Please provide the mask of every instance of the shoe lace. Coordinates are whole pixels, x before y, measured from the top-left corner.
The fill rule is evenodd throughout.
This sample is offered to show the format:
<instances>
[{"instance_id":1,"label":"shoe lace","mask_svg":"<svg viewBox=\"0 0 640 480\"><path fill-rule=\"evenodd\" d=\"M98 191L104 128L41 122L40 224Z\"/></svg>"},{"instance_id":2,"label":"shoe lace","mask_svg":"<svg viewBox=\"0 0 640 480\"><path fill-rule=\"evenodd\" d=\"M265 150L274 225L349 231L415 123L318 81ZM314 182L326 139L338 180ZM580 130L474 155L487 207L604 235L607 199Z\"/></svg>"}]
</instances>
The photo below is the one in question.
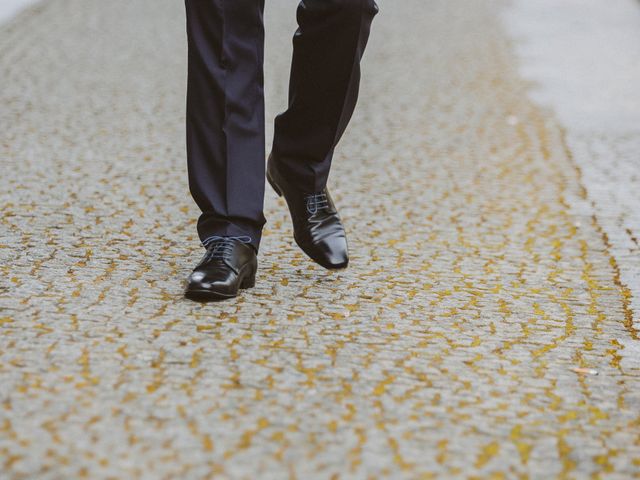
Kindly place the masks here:
<instances>
[{"instance_id":1,"label":"shoe lace","mask_svg":"<svg viewBox=\"0 0 640 480\"><path fill-rule=\"evenodd\" d=\"M251 237L247 236L216 236L218 235L209 237L202 242L203 245L207 250L204 261L216 259L220 260L225 259L232 253L234 245L234 241L239 241L243 243L251 243Z\"/></svg>"},{"instance_id":2,"label":"shoe lace","mask_svg":"<svg viewBox=\"0 0 640 480\"><path fill-rule=\"evenodd\" d=\"M329 205L327 196L325 192L314 193L305 195L306 209L311 214L316 214L319 210L328 208Z\"/></svg>"}]
</instances>

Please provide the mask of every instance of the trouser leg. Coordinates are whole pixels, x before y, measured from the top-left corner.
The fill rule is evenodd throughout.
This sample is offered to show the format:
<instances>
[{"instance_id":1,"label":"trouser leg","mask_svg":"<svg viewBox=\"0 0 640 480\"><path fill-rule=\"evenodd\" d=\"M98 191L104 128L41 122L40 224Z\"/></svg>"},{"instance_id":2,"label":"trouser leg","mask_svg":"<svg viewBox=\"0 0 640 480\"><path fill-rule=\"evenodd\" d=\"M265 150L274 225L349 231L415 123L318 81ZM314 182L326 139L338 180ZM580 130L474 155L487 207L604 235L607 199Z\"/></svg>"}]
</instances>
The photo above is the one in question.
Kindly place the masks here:
<instances>
[{"instance_id":1,"label":"trouser leg","mask_svg":"<svg viewBox=\"0 0 640 480\"><path fill-rule=\"evenodd\" d=\"M213 235L251 235L253 245L258 248L265 219L263 213L264 191L264 110L263 77L264 33L263 18L264 0L185 0L188 44L187 118L186 126L187 158L190 190L202 213L198 221L198 232L202 241Z\"/></svg>"},{"instance_id":2,"label":"trouser leg","mask_svg":"<svg viewBox=\"0 0 640 480\"><path fill-rule=\"evenodd\" d=\"M326 185L334 149L341 137L353 113L358 95L360 79L360 62L368 40L372 19L379 10L374 0L302 0L297 9L298 28L293 39L294 50L291 69L289 89L289 102L287 110L276 117L273 150L274 157L282 173L309 191L320 191Z\"/></svg>"}]
</instances>

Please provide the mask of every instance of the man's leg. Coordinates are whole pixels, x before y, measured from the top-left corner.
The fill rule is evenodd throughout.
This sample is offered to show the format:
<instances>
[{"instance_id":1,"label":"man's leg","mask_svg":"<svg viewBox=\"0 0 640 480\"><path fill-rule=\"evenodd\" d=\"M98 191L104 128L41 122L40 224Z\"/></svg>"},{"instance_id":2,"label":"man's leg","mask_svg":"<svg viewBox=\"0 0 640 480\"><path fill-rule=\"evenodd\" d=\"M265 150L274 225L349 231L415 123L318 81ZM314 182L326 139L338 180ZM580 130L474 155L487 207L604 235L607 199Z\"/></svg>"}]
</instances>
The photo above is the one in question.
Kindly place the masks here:
<instances>
[{"instance_id":1,"label":"man's leg","mask_svg":"<svg viewBox=\"0 0 640 480\"><path fill-rule=\"evenodd\" d=\"M207 251L188 279L184 295L195 300L217 300L235 297L240 289L254 286L257 267L257 252L265 219L263 215L264 180L264 140L263 56L264 40L263 14L264 0L185 0L187 20L188 57L187 115L187 152L190 190L202 213L198 222L198 233Z\"/></svg>"},{"instance_id":2,"label":"man's leg","mask_svg":"<svg viewBox=\"0 0 640 480\"><path fill-rule=\"evenodd\" d=\"M190 191L202 212L198 222L198 233L203 242L214 236L250 236L252 246L258 248L265 219L263 215L264 187L264 115L263 70L264 34L263 18L264 0L185 0L187 24L188 54L187 119L187 154Z\"/></svg>"},{"instance_id":3,"label":"man's leg","mask_svg":"<svg viewBox=\"0 0 640 480\"><path fill-rule=\"evenodd\" d=\"M358 95L360 79L360 62L368 40L372 19L379 10L374 0L302 0L297 11L298 28L293 39L294 49L290 78L288 110L276 117L273 147L273 157L283 176L303 187L308 192L320 192L326 185L334 149L341 137L353 113Z\"/></svg>"},{"instance_id":4,"label":"man's leg","mask_svg":"<svg viewBox=\"0 0 640 480\"><path fill-rule=\"evenodd\" d=\"M371 23L378 10L375 0L302 0L299 5L297 15L299 27L294 36L294 50L290 77L288 109L276 118L273 147L267 166L267 178L275 191L286 199L292 219L294 239L300 248L315 262L328 269L346 268L349 261L348 246L345 230L326 185L334 149L344 132L356 106L360 77L360 63L369 35Z\"/></svg>"}]
</instances>

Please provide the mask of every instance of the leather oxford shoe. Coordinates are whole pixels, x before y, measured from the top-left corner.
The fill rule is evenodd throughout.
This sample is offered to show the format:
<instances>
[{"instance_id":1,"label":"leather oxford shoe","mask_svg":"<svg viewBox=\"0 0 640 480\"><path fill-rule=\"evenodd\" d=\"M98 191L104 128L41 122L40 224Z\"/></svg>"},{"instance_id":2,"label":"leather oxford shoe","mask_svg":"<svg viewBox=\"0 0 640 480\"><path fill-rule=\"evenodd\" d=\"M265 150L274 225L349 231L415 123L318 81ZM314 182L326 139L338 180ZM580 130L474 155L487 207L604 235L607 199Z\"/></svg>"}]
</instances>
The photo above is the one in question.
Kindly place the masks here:
<instances>
[{"instance_id":1,"label":"leather oxford shoe","mask_svg":"<svg viewBox=\"0 0 640 480\"><path fill-rule=\"evenodd\" d=\"M202 301L213 300L221 300L235 297L241 288L252 288L255 284L255 277L257 269L257 257L255 249L249 243L251 237L214 236L203 242L207 250L203 258L188 278L184 296L190 299Z\"/></svg>"},{"instance_id":2,"label":"leather oxford shoe","mask_svg":"<svg viewBox=\"0 0 640 480\"><path fill-rule=\"evenodd\" d=\"M267 166L267 180L278 195L284 197L288 205L292 220L294 232L294 238L299 247L315 262L327 269L336 269L345 268L348 264L348 247L345 231L327 187L318 192L303 192L295 185L289 182L278 172L273 155L270 155Z\"/></svg>"}]
</instances>

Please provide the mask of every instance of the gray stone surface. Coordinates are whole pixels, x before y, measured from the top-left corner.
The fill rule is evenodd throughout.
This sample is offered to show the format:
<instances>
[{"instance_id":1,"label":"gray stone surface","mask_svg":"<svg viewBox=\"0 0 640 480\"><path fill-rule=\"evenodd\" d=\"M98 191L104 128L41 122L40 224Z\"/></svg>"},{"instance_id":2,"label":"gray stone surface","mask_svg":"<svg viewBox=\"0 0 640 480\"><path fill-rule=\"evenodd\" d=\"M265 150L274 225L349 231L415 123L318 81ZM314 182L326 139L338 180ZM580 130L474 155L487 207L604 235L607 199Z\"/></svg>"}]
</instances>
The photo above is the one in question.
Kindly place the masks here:
<instances>
[{"instance_id":1,"label":"gray stone surface","mask_svg":"<svg viewBox=\"0 0 640 480\"><path fill-rule=\"evenodd\" d=\"M0 478L275 478L633 478L640 471L640 366L622 353L639 349L627 292L597 218L577 212L569 202L585 193L560 123L529 100L510 42L499 21L502 2L432 1L383 2L365 59L361 103L336 157L330 183L349 232L353 262L345 272L327 273L307 260L293 245L285 204L269 191L266 201L267 224L260 259L259 284L236 300L214 305L195 304L181 298L182 281L202 253L195 235L196 209L187 192L184 152L185 37L183 3L166 0L51 0L31 9L0 30L2 171L0 253ZM295 1L268 1L268 121L284 106Z\"/></svg>"},{"instance_id":2,"label":"gray stone surface","mask_svg":"<svg viewBox=\"0 0 640 480\"><path fill-rule=\"evenodd\" d=\"M629 290L629 309L633 311L637 329L640 309L640 182L640 96L637 91L640 80L640 3L636 0L616 0L606 3L596 0L565 0L560 3L555 0L514 0L504 12L504 25L514 38L522 75L533 83L529 95L537 102L557 115L566 132L567 144L580 175L580 181L584 188L583 198L569 200L577 214L595 216L617 265L619 279Z\"/></svg>"}]
</instances>

